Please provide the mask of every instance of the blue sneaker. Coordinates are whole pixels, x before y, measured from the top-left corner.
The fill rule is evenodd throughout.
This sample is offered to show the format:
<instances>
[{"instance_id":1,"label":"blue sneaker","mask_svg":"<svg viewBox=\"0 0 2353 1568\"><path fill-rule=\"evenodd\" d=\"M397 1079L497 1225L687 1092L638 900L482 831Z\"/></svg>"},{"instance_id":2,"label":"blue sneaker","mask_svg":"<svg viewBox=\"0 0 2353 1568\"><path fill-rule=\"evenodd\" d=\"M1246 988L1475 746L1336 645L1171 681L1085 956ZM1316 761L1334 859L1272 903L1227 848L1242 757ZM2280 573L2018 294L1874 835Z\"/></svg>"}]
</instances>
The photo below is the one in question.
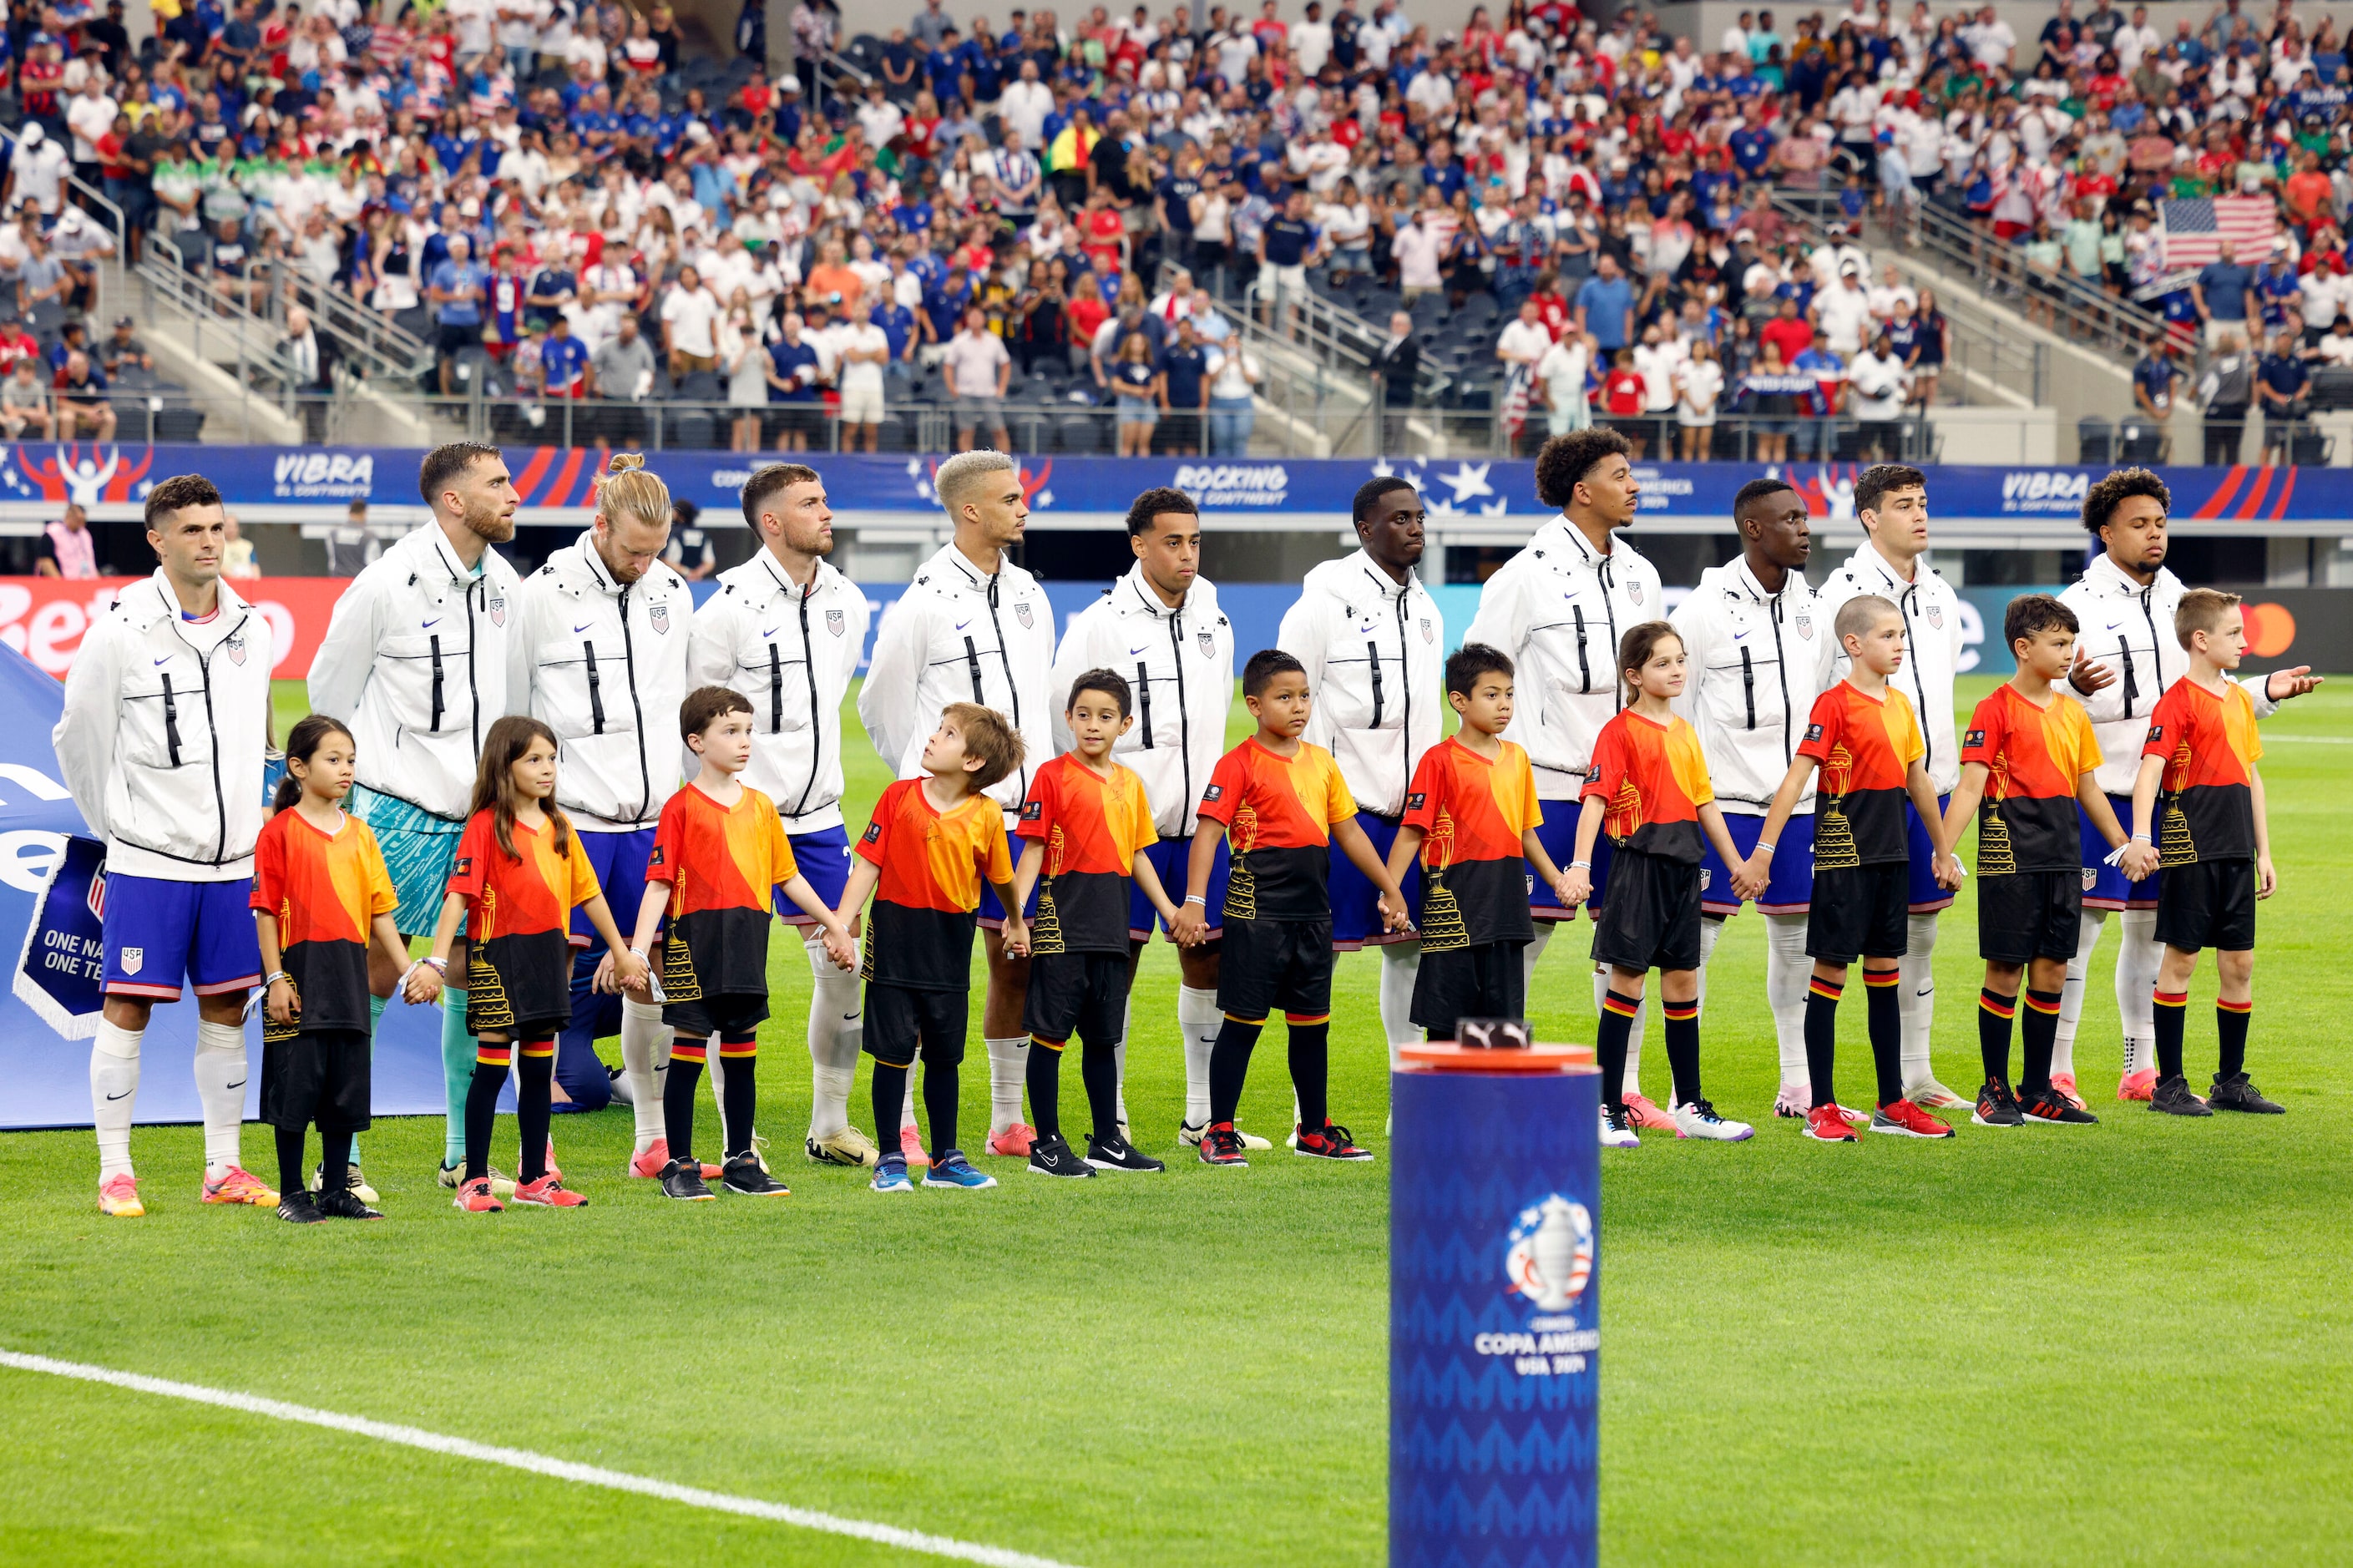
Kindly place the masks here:
<instances>
[{"instance_id":1,"label":"blue sneaker","mask_svg":"<svg viewBox=\"0 0 2353 1568\"><path fill-rule=\"evenodd\" d=\"M969 1164L961 1150L950 1149L936 1156L924 1176L923 1184L927 1187L950 1187L976 1190L995 1187L997 1184L994 1177L984 1174Z\"/></svg>"},{"instance_id":2,"label":"blue sneaker","mask_svg":"<svg viewBox=\"0 0 2353 1568\"><path fill-rule=\"evenodd\" d=\"M870 1183L872 1191L883 1193L902 1193L913 1191L913 1184L910 1178L906 1159L902 1152L892 1152L882 1156Z\"/></svg>"}]
</instances>

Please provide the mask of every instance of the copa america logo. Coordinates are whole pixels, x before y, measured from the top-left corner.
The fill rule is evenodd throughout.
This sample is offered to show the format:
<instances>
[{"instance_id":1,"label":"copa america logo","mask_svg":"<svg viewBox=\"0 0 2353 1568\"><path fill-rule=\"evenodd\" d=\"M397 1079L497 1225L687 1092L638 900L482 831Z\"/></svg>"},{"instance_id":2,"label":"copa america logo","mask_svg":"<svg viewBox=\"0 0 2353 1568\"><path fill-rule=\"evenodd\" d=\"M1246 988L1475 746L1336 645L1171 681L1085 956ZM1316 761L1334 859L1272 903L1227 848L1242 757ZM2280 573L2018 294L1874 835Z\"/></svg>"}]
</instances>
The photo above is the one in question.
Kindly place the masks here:
<instances>
[{"instance_id":1,"label":"copa america logo","mask_svg":"<svg viewBox=\"0 0 2353 1568\"><path fill-rule=\"evenodd\" d=\"M1509 1233L1504 1267L1508 1292L1521 1295L1540 1313L1564 1312L1582 1296L1590 1277L1595 1257L1595 1235L1590 1213L1585 1206L1555 1193L1538 1204L1522 1211Z\"/></svg>"}]
</instances>

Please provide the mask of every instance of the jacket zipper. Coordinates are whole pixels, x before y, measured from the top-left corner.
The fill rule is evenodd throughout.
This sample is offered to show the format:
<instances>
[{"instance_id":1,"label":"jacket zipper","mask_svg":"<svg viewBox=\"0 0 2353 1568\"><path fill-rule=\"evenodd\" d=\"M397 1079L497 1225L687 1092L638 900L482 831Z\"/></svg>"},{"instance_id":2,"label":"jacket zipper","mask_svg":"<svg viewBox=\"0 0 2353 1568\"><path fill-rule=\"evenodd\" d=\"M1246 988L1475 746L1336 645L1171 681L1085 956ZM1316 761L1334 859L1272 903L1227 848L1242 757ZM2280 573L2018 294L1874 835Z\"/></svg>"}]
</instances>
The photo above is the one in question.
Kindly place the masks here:
<instances>
[{"instance_id":1,"label":"jacket zipper","mask_svg":"<svg viewBox=\"0 0 2353 1568\"><path fill-rule=\"evenodd\" d=\"M1154 743L1149 679L1146 661L1139 659L1135 666L1141 724L1144 732L1141 749L1147 750L1153 749Z\"/></svg>"},{"instance_id":2,"label":"jacket zipper","mask_svg":"<svg viewBox=\"0 0 2353 1568\"><path fill-rule=\"evenodd\" d=\"M1184 677L1183 636L1181 626L1182 610L1171 616L1172 656L1175 665L1180 722L1180 774L1183 789L1180 798L1187 802L1194 800L1189 773L1189 702Z\"/></svg>"},{"instance_id":3,"label":"jacket zipper","mask_svg":"<svg viewBox=\"0 0 2353 1568\"><path fill-rule=\"evenodd\" d=\"M1746 729L1753 733L1757 727L1757 713L1755 697L1755 675L1751 652L1746 646L1741 648L1741 659L1746 715Z\"/></svg>"},{"instance_id":4,"label":"jacket zipper","mask_svg":"<svg viewBox=\"0 0 2353 1568\"><path fill-rule=\"evenodd\" d=\"M809 629L807 602L817 584L814 572L810 583L798 596L798 618L804 647L805 673L809 697L811 729L811 770L803 792L793 814L797 818L806 811L807 800L813 792L820 763L822 725L817 684L814 674L814 656Z\"/></svg>"},{"instance_id":5,"label":"jacket zipper","mask_svg":"<svg viewBox=\"0 0 2353 1568\"><path fill-rule=\"evenodd\" d=\"M1609 656L1614 662L1619 643L1614 616L1612 556L1603 556L1597 568L1597 580L1602 590L1602 600L1608 633ZM1613 673L1612 686L1613 711L1622 711L1625 706L1625 685L1620 673Z\"/></svg>"},{"instance_id":6,"label":"jacket zipper","mask_svg":"<svg viewBox=\"0 0 2353 1568\"><path fill-rule=\"evenodd\" d=\"M181 765L181 742L178 731L176 700L170 674L164 676L163 697L163 709L169 764L174 770Z\"/></svg>"},{"instance_id":7,"label":"jacket zipper","mask_svg":"<svg viewBox=\"0 0 2353 1568\"><path fill-rule=\"evenodd\" d=\"M637 685L634 666L634 643L628 619L628 602L632 589L625 586L617 598L624 645L625 668L632 707L637 748L639 753L641 778L641 805L632 820L642 822L650 806L651 787L649 760L647 753L642 706Z\"/></svg>"},{"instance_id":8,"label":"jacket zipper","mask_svg":"<svg viewBox=\"0 0 2353 1568\"><path fill-rule=\"evenodd\" d=\"M1370 672L1372 706L1369 728L1377 731L1381 726L1384 706L1384 686L1380 665L1380 656L1377 643L1368 639L1366 646Z\"/></svg>"},{"instance_id":9,"label":"jacket zipper","mask_svg":"<svg viewBox=\"0 0 2353 1568\"><path fill-rule=\"evenodd\" d=\"M1400 728L1402 773L1399 795L1400 801L1409 787L1412 776L1411 731L1411 700L1412 684L1409 675L1409 652L1408 639L1407 592L1401 590L1397 597L1397 618L1400 642L1400 680L1404 688L1403 712Z\"/></svg>"},{"instance_id":10,"label":"jacket zipper","mask_svg":"<svg viewBox=\"0 0 2353 1568\"><path fill-rule=\"evenodd\" d=\"M1897 596L1898 610L1904 621L1907 648L1915 647L1911 612L1919 591L1917 582L1905 586ZM1918 713L1925 716L1931 711L1926 697L1925 681L1921 660L1916 656L1909 661L1914 670ZM1923 722L1921 727L1924 750L1922 760L1924 771L1933 772L1933 737L1930 726Z\"/></svg>"},{"instance_id":11,"label":"jacket zipper","mask_svg":"<svg viewBox=\"0 0 2353 1568\"><path fill-rule=\"evenodd\" d=\"M1007 682L1015 731L1018 733L1022 722L1018 690L1010 666L1009 655L997 613L1000 574L992 574L988 582L987 599L1000 660ZM1018 783L1021 795L1026 799L1028 769L1026 760L1018 771ZM978 688L977 665L976 661L976 691Z\"/></svg>"},{"instance_id":12,"label":"jacket zipper","mask_svg":"<svg viewBox=\"0 0 2353 1568\"><path fill-rule=\"evenodd\" d=\"M210 679L209 657L201 653L197 655L200 669L203 673L205 709L212 753L211 767L216 815L219 828L213 864L219 865L226 858L227 820L225 791L221 773L221 746L215 712Z\"/></svg>"},{"instance_id":13,"label":"jacket zipper","mask_svg":"<svg viewBox=\"0 0 2353 1568\"><path fill-rule=\"evenodd\" d=\"M2162 678L2162 653L2153 616L2152 600L2153 587L2144 589L2140 596L2145 620L2151 633L2152 642L2152 655L2160 690L2164 684ZM2126 692L2126 717L2130 719L2132 699L2137 693L2137 684L2128 648L2126 645L2124 648L2125 676Z\"/></svg>"},{"instance_id":14,"label":"jacket zipper","mask_svg":"<svg viewBox=\"0 0 2353 1568\"><path fill-rule=\"evenodd\" d=\"M470 727L474 751L479 757L481 747L480 705L476 670L476 650L480 634L474 621L474 587L470 584L465 592L469 634L466 658L470 701ZM488 578L486 570L481 581L486 605ZM435 727L438 731L438 715Z\"/></svg>"},{"instance_id":15,"label":"jacket zipper","mask_svg":"<svg viewBox=\"0 0 2353 1568\"><path fill-rule=\"evenodd\" d=\"M981 670L975 639L968 637L964 639L974 703L986 706Z\"/></svg>"},{"instance_id":16,"label":"jacket zipper","mask_svg":"<svg viewBox=\"0 0 2353 1568\"><path fill-rule=\"evenodd\" d=\"M1794 760L1794 742L1792 736L1794 719L1788 685L1788 664L1781 636L1781 615L1784 597L1777 595L1773 601L1772 626L1776 647L1778 677L1782 699L1784 723L1785 763Z\"/></svg>"},{"instance_id":17,"label":"jacket zipper","mask_svg":"<svg viewBox=\"0 0 2353 1568\"><path fill-rule=\"evenodd\" d=\"M1577 648L1580 675L1580 693L1590 693L1590 677L1587 634L1581 605L1572 605L1572 614L1577 639Z\"/></svg>"},{"instance_id":18,"label":"jacket zipper","mask_svg":"<svg viewBox=\"0 0 2353 1568\"><path fill-rule=\"evenodd\" d=\"M771 733L780 733L782 730L781 691L782 688L781 661L780 650L772 641L769 646L771 690Z\"/></svg>"}]
</instances>

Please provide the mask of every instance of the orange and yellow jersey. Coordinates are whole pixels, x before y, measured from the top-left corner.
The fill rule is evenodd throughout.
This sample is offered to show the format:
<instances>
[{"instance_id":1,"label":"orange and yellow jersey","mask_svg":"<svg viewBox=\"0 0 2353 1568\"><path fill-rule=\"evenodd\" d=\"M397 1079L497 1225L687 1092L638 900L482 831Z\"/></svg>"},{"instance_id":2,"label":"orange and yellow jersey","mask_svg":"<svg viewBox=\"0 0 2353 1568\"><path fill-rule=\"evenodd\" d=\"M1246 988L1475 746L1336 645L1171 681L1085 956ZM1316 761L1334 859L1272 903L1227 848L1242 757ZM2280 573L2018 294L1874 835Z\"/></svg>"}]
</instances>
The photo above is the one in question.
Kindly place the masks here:
<instances>
[{"instance_id":1,"label":"orange and yellow jersey","mask_svg":"<svg viewBox=\"0 0 2353 1568\"><path fill-rule=\"evenodd\" d=\"M2249 693L2234 680L2218 696L2185 676L2168 689L2154 710L2142 756L2166 759L2155 842L2165 867L2228 859L2252 859L2256 852L2253 784L2255 763L2263 754Z\"/></svg>"},{"instance_id":2,"label":"orange and yellow jersey","mask_svg":"<svg viewBox=\"0 0 2353 1568\"><path fill-rule=\"evenodd\" d=\"M1704 844L1697 810L1715 799L1701 744L1693 727L1678 715L1662 722L1629 708L1613 716L1599 731L1580 798L1601 797L1607 805L1602 828L1614 846L1683 864L1699 865Z\"/></svg>"},{"instance_id":3,"label":"orange and yellow jersey","mask_svg":"<svg viewBox=\"0 0 2353 1568\"><path fill-rule=\"evenodd\" d=\"M733 806L724 805L691 783L675 791L662 808L645 879L670 885L661 984L664 995L671 1001L693 1001L714 995L765 995L768 929L776 887L799 874L775 805L764 793L746 786Z\"/></svg>"},{"instance_id":4,"label":"orange and yellow jersey","mask_svg":"<svg viewBox=\"0 0 2353 1568\"><path fill-rule=\"evenodd\" d=\"M1303 742L1296 753L1287 758L1270 750L1253 735L1219 760L1204 792L1198 815L1224 825L1232 858L1225 915L1226 919L1327 920L1331 913L1327 888L1331 826L1353 818L1357 808L1329 751Z\"/></svg>"},{"instance_id":5,"label":"orange and yellow jersey","mask_svg":"<svg viewBox=\"0 0 2353 1568\"><path fill-rule=\"evenodd\" d=\"M2007 681L1977 705L1963 740L1961 761L1985 765L1989 772L1979 805L1979 839L1976 870L1982 875L2080 869L2082 855L2080 817L2076 802L2081 778L2103 761L2086 710L2065 693L2055 693L2048 708L2037 707Z\"/></svg>"},{"instance_id":6,"label":"orange and yellow jersey","mask_svg":"<svg viewBox=\"0 0 2353 1568\"><path fill-rule=\"evenodd\" d=\"M1417 766L1406 796L1402 825L1423 829L1420 929L1424 951L1440 951L1499 942L1534 940L1522 837L1542 822L1527 752L1506 740L1492 761L1469 748L1457 736L1428 750Z\"/></svg>"},{"instance_id":7,"label":"orange and yellow jersey","mask_svg":"<svg viewBox=\"0 0 2353 1568\"><path fill-rule=\"evenodd\" d=\"M492 812L485 809L470 818L458 845L446 889L467 900L467 935L472 946L555 932L569 942L570 910L599 895L601 889L576 830L566 832L562 851L555 847L553 822L535 829L517 820L510 826L514 854L509 855L498 843Z\"/></svg>"},{"instance_id":8,"label":"orange and yellow jersey","mask_svg":"<svg viewBox=\"0 0 2353 1568\"><path fill-rule=\"evenodd\" d=\"M1813 865L1820 870L1908 862L1906 783L1911 763L1926 756L1926 741L1909 700L1891 685L1877 698L1842 679L1817 698L1797 753L1820 763Z\"/></svg>"},{"instance_id":9,"label":"orange and yellow jersey","mask_svg":"<svg viewBox=\"0 0 2353 1568\"><path fill-rule=\"evenodd\" d=\"M869 921L862 974L868 980L917 990L960 991L968 989L971 943L982 885L1008 882L1012 868L1001 806L983 795L969 795L944 813L933 806L919 778L886 785L856 851L879 868L880 879Z\"/></svg>"},{"instance_id":10,"label":"orange and yellow jersey","mask_svg":"<svg viewBox=\"0 0 2353 1568\"><path fill-rule=\"evenodd\" d=\"M374 917L394 911L398 898L372 829L357 818L346 815L334 833L322 832L290 807L273 816L262 829L256 846L256 871L250 908L277 917L281 966L292 978L301 1003L298 1022L285 1026L265 1020L265 1038L284 1040L304 1032L371 1029L367 947Z\"/></svg>"},{"instance_id":11,"label":"orange and yellow jersey","mask_svg":"<svg viewBox=\"0 0 2353 1568\"><path fill-rule=\"evenodd\" d=\"M1044 846L1036 913L1031 923L1031 952L1036 954L1092 952L1126 953L1128 947L1130 885L1135 854L1157 842L1157 832L1143 783L1134 772L1115 763L1107 780L1073 753L1064 753L1039 767L1018 816L1018 834Z\"/></svg>"}]
</instances>

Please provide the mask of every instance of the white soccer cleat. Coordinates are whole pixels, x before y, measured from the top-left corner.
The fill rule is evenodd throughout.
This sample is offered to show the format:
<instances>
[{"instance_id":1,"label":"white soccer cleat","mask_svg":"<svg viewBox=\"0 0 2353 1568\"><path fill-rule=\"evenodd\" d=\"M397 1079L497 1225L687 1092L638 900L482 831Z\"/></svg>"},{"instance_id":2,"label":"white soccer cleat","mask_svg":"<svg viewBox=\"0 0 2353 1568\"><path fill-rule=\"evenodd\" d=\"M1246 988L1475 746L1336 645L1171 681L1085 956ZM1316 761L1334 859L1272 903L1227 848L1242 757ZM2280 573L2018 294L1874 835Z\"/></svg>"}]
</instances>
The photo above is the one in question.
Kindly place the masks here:
<instances>
[{"instance_id":1,"label":"white soccer cleat","mask_svg":"<svg viewBox=\"0 0 2353 1568\"><path fill-rule=\"evenodd\" d=\"M1625 1113L1604 1104L1600 1111L1599 1138L1601 1145L1606 1148L1632 1148L1640 1146L1640 1138Z\"/></svg>"},{"instance_id":2,"label":"white soccer cleat","mask_svg":"<svg viewBox=\"0 0 2353 1568\"><path fill-rule=\"evenodd\" d=\"M1727 1142L1746 1141L1754 1136L1754 1128L1748 1123L1720 1118L1709 1101L1704 1099L1675 1105L1669 1113L1683 1138Z\"/></svg>"},{"instance_id":3,"label":"white soccer cleat","mask_svg":"<svg viewBox=\"0 0 2353 1568\"><path fill-rule=\"evenodd\" d=\"M1810 1089L1807 1085L1783 1084L1779 1088L1772 1112L1778 1118L1804 1121L1811 1109Z\"/></svg>"},{"instance_id":4,"label":"white soccer cleat","mask_svg":"<svg viewBox=\"0 0 2353 1568\"><path fill-rule=\"evenodd\" d=\"M1920 1108L1933 1110L1941 1109L1971 1108L1974 1102L1957 1094L1932 1077L1906 1086L1903 1097Z\"/></svg>"}]
</instances>

